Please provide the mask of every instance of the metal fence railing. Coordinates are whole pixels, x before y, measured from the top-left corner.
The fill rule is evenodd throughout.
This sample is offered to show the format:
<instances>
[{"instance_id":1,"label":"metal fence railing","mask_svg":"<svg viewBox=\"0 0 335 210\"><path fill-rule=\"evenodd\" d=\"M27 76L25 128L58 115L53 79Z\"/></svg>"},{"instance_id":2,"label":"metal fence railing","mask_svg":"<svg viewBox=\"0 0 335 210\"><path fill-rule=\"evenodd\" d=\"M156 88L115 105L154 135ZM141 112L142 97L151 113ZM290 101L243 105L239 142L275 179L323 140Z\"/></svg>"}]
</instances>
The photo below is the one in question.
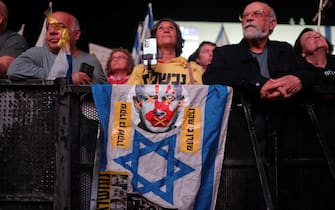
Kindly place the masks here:
<instances>
[{"instance_id":1,"label":"metal fence railing","mask_svg":"<svg viewBox=\"0 0 335 210\"><path fill-rule=\"evenodd\" d=\"M335 148L335 91L331 88L324 89L319 88L295 100L262 104L255 102L245 95L236 93L230 113L225 150L225 156L217 202L217 209L229 209L237 203L241 203L238 209L254 209L249 207L257 206L261 209L295 209L329 209L328 206L334 206L335 186L335 170L334 166ZM57 210L61 209L76 210L88 210L94 204L96 182L98 158L96 149L102 135L91 92L90 86L77 86L69 85L66 80L46 81L30 81L18 83L2 80L0 87L0 210Z\"/></svg>"}]
</instances>

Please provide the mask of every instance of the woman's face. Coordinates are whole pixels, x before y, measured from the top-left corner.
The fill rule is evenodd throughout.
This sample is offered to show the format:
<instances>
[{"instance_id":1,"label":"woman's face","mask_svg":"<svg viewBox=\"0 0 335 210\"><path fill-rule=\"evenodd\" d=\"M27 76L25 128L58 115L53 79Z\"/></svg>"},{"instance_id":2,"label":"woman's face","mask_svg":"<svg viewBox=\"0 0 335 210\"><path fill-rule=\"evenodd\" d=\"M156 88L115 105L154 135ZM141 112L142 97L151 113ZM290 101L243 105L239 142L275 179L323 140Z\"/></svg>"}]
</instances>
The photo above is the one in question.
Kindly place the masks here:
<instances>
[{"instance_id":1,"label":"woman's face","mask_svg":"<svg viewBox=\"0 0 335 210\"><path fill-rule=\"evenodd\" d=\"M128 57L125 53L120 51L117 51L112 54L110 65L112 70L112 72L117 71L124 71L128 72L129 71L128 62Z\"/></svg>"},{"instance_id":2,"label":"woman's face","mask_svg":"<svg viewBox=\"0 0 335 210\"><path fill-rule=\"evenodd\" d=\"M313 52L317 50L322 48L328 51L329 46L325 38L319 33L315 31L307 31L309 32L305 32L301 37L300 42L302 49L302 56L304 57L307 55L313 54Z\"/></svg>"},{"instance_id":3,"label":"woman's face","mask_svg":"<svg viewBox=\"0 0 335 210\"><path fill-rule=\"evenodd\" d=\"M177 42L177 30L173 24L174 23L172 23L168 21L162 21L158 27L157 30L156 35L157 43L158 47L167 46L171 46L175 47Z\"/></svg>"}]
</instances>

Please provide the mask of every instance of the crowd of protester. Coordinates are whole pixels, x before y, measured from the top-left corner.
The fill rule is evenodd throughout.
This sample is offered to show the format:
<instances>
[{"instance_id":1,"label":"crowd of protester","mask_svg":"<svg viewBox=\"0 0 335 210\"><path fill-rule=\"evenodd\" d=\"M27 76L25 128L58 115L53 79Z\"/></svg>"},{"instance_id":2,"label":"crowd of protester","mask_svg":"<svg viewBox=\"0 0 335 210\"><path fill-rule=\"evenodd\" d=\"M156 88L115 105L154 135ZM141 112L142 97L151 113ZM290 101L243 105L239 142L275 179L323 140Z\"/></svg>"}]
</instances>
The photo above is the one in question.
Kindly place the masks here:
<instances>
[{"instance_id":1,"label":"crowd of protester","mask_svg":"<svg viewBox=\"0 0 335 210\"><path fill-rule=\"evenodd\" d=\"M74 84L85 85L94 83L129 84L223 84L238 88L245 88L258 93L264 99L280 99L287 98L295 94L305 87L324 81L328 83L333 81L333 75L331 65L332 58L331 54L332 44L327 40L327 49L317 47L315 51L303 52L306 48L319 43L319 39L326 39L318 32L314 31L318 36L312 39L301 39L302 33L297 38L294 50L289 42L272 40L270 36L277 24L277 20L275 12L269 5L258 2L247 5L243 14L239 16L242 23L243 38L240 43L219 47L214 42L206 41L201 42L198 47L187 59L182 56L184 41L179 25L172 18L164 18L157 20L151 31L151 37L157 38L157 63L153 65L135 64L131 54L126 48L115 48L111 55L105 68L101 64L96 57L78 48L77 43L81 35L81 30L78 19L68 12L56 11L47 15L46 29L43 46L34 46L29 48L24 37L12 31L7 30L8 12L6 5L2 1L0 6L2 18L1 27L1 54L0 77L14 80L37 79L55 79L55 77L68 77L68 70L58 73L60 52L64 49L71 55L71 80ZM93 74L89 75L81 70L83 62L93 67ZM320 57L326 57L322 65L314 64ZM274 56L268 56L284 51L285 53ZM327 72L316 71L316 68L321 68ZM254 8L254 4L263 5Z\"/></svg>"},{"instance_id":2,"label":"crowd of protester","mask_svg":"<svg viewBox=\"0 0 335 210\"><path fill-rule=\"evenodd\" d=\"M107 62L105 70L102 65L96 57L78 48L77 43L81 35L81 30L78 19L70 13L59 11L52 12L47 16L45 37L43 46L36 46L29 48L23 36L11 31L7 30L8 11L5 4L0 1L0 78L18 81L24 81L28 79L54 79L58 77L68 77L75 85L105 84L109 83L114 85L121 84L170 84L193 85L207 85L220 84L230 86L235 90L241 90L248 93L256 102L285 100L294 96L314 85L335 84L335 59L332 54L333 46L322 34L311 28L306 28L298 35L294 46L283 40L274 40L270 38L277 25L277 18L274 9L266 3L257 1L247 4L239 18L242 26L243 36L239 43L226 45L218 47L215 43L208 41L203 41L188 59L182 56L184 41L179 25L172 18L163 18L156 21L151 31L151 36L157 39L157 51L156 62L149 65L142 63L135 65L131 53L125 48L113 48ZM244 201L237 200L242 192L236 191L234 203L230 204L231 209L243 209ZM62 51L71 66L67 69L60 69ZM93 67L93 75L81 70L83 62ZM259 132L264 132L261 127Z\"/></svg>"}]
</instances>

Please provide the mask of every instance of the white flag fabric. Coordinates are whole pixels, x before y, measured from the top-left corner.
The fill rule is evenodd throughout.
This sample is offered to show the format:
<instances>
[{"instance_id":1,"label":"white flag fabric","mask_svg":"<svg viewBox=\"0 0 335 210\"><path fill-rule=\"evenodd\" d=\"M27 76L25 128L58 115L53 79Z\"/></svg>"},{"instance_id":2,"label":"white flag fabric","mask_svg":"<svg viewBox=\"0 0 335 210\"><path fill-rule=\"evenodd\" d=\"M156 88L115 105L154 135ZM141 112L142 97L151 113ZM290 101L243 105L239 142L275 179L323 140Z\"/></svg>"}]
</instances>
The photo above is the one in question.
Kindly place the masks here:
<instances>
[{"instance_id":1,"label":"white flag fabric","mask_svg":"<svg viewBox=\"0 0 335 210\"><path fill-rule=\"evenodd\" d=\"M92 84L92 93L101 125L103 129L104 136L96 209L112 209L116 202L125 209L167 209L190 210L214 210L215 206L223 160L228 117L231 104L232 90L229 86L217 85L126 85Z\"/></svg>"},{"instance_id":2,"label":"white flag fabric","mask_svg":"<svg viewBox=\"0 0 335 210\"><path fill-rule=\"evenodd\" d=\"M218 47L229 44L229 40L224 28L224 25L222 24L217 37L215 42Z\"/></svg>"},{"instance_id":3,"label":"white flag fabric","mask_svg":"<svg viewBox=\"0 0 335 210\"><path fill-rule=\"evenodd\" d=\"M45 42L46 28L47 21L48 17L47 16L44 20L42 28L39 36L36 42L35 46L43 47L41 46L43 46ZM44 13L47 15L52 13L52 3L50 0L49 5L47 12Z\"/></svg>"},{"instance_id":4,"label":"white flag fabric","mask_svg":"<svg viewBox=\"0 0 335 210\"><path fill-rule=\"evenodd\" d=\"M134 59L135 64L137 64L141 63L142 59L141 58L143 49L143 45L144 39L152 37L151 36L150 31L154 24L154 21L152 9L152 4L150 3L148 4L147 13L144 20L142 24L140 22L139 24L136 35L133 48L132 50L132 54Z\"/></svg>"},{"instance_id":5,"label":"white flag fabric","mask_svg":"<svg viewBox=\"0 0 335 210\"><path fill-rule=\"evenodd\" d=\"M17 33L21 35L23 35L25 27L25 24L22 24L18 32Z\"/></svg>"},{"instance_id":6,"label":"white flag fabric","mask_svg":"<svg viewBox=\"0 0 335 210\"><path fill-rule=\"evenodd\" d=\"M68 59L69 53L67 53L66 47L63 47L59 52L52 66L48 76L47 79L48 80L53 80L57 78L65 78L67 77L67 73L70 67L69 64Z\"/></svg>"},{"instance_id":7,"label":"white flag fabric","mask_svg":"<svg viewBox=\"0 0 335 210\"><path fill-rule=\"evenodd\" d=\"M146 15L143 23L143 27L141 36L141 40L142 44L145 38L150 38L151 36L151 31L150 33L152 26L153 28L154 22L154 21L152 9L152 4L150 3L149 2L147 10L147 14Z\"/></svg>"},{"instance_id":8,"label":"white flag fabric","mask_svg":"<svg viewBox=\"0 0 335 210\"><path fill-rule=\"evenodd\" d=\"M95 56L100 62L103 67L104 72L107 78L106 68L108 60L112 51L112 49L104 46L93 43L90 43L88 44L89 48L89 52L90 54Z\"/></svg>"},{"instance_id":9,"label":"white flag fabric","mask_svg":"<svg viewBox=\"0 0 335 210\"><path fill-rule=\"evenodd\" d=\"M42 47L44 44L45 43L46 29L47 18L45 18L40 34L36 42L35 46Z\"/></svg>"}]
</instances>

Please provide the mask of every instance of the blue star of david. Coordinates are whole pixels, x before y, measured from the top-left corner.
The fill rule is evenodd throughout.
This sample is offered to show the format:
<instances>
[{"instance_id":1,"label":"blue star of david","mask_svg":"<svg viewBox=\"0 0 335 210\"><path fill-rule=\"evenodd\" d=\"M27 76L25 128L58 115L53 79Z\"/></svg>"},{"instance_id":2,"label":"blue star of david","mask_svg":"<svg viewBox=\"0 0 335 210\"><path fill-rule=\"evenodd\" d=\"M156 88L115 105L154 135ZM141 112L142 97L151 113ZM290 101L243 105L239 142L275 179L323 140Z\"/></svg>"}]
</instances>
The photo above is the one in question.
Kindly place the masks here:
<instances>
[{"instance_id":1,"label":"blue star of david","mask_svg":"<svg viewBox=\"0 0 335 210\"><path fill-rule=\"evenodd\" d=\"M133 145L133 152L128 154L114 159L115 162L132 172L133 174L132 184L135 190L143 194L151 192L162 198L162 199L171 204L173 204L174 181L194 171L195 169L187 165L181 161L175 158L176 135L171 136L164 139L158 142L153 142L149 139L139 133L140 132L135 131ZM151 182L144 177L138 174L139 163L139 158L151 152L155 152L167 161L167 172L166 176L154 182ZM141 142L145 147L140 148ZM165 185L165 192L161 190ZM168 149L162 149L167 146Z\"/></svg>"}]
</instances>

